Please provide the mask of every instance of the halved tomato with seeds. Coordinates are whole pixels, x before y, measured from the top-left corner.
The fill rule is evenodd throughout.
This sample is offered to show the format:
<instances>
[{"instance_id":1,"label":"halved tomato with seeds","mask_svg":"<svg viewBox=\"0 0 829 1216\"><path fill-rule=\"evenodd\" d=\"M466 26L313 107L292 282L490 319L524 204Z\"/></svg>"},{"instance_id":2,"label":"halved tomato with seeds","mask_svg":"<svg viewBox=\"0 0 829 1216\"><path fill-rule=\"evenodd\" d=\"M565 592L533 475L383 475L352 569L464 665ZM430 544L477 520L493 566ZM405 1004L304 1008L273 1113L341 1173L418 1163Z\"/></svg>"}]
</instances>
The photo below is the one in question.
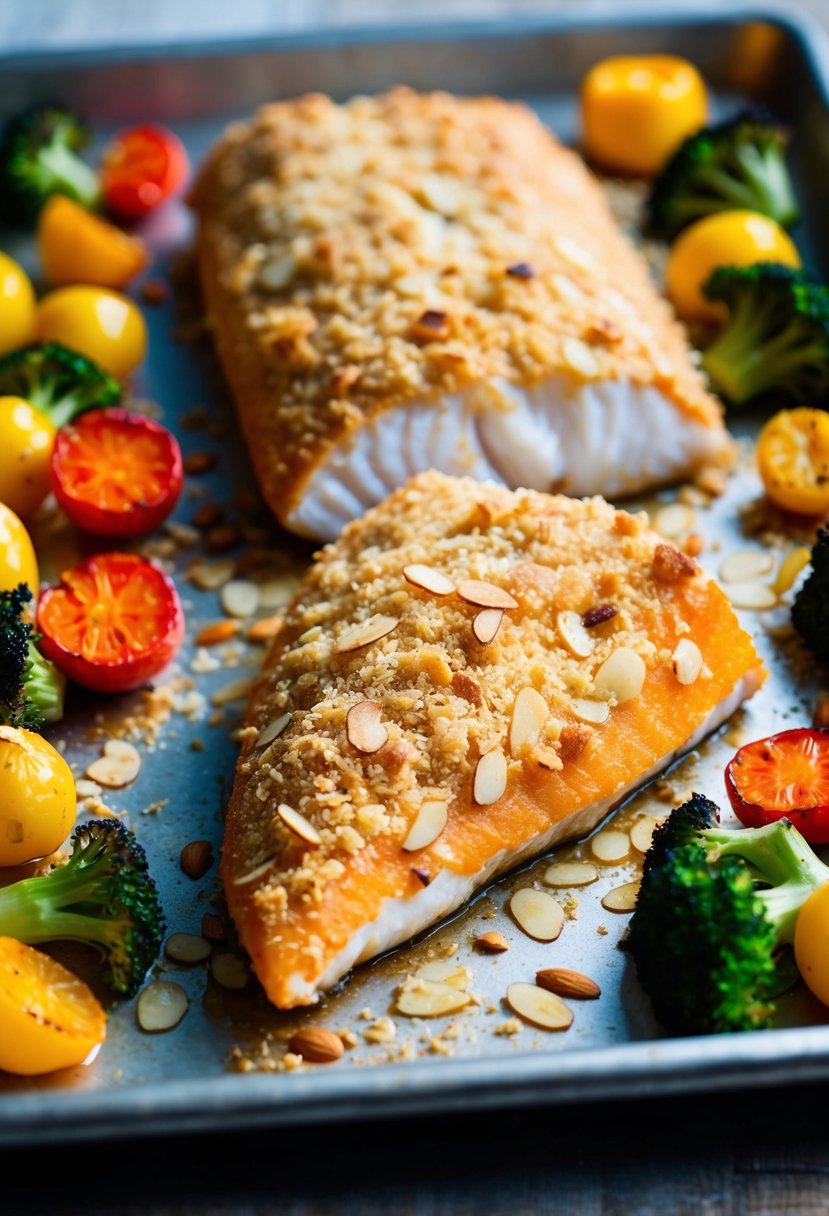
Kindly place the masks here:
<instances>
[{"instance_id":1,"label":"halved tomato with seeds","mask_svg":"<svg viewBox=\"0 0 829 1216\"><path fill-rule=\"evenodd\" d=\"M156 528L170 514L180 495L183 482L182 458L178 442L167 429L155 421L119 408L91 410L58 432L51 457L51 484L60 506L76 526L96 535L126 537L142 535Z\"/></svg>"},{"instance_id":2,"label":"halved tomato with seeds","mask_svg":"<svg viewBox=\"0 0 829 1216\"><path fill-rule=\"evenodd\" d=\"M95 556L63 573L59 584L47 588L40 596L37 613L37 626L41 636L38 648L70 678L85 687L102 692L124 692L144 685L167 665L179 648L184 630L184 617L179 597L171 580L152 563L134 554L110 553Z\"/></svg>"},{"instance_id":3,"label":"halved tomato with seeds","mask_svg":"<svg viewBox=\"0 0 829 1216\"><path fill-rule=\"evenodd\" d=\"M759 827L783 818L790 820L811 844L829 843L829 731L811 728L799 728L782 732L742 747L726 767L725 782L731 804L740 821L747 827Z\"/></svg>"}]
</instances>

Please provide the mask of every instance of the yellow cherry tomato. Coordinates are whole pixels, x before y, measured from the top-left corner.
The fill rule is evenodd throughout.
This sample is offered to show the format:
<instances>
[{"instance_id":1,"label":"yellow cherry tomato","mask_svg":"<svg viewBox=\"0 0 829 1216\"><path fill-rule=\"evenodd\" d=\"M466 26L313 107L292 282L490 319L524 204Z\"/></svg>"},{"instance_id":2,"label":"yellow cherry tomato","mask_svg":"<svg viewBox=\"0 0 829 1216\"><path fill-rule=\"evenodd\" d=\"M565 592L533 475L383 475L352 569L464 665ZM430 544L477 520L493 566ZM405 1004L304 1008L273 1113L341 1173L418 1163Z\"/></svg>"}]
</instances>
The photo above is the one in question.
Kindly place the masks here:
<instances>
[{"instance_id":1,"label":"yellow cherry tomato","mask_svg":"<svg viewBox=\"0 0 829 1216\"><path fill-rule=\"evenodd\" d=\"M39 590L39 579L37 561L31 540L22 522L12 510L0 501L0 591L12 589L22 582L27 584L36 598Z\"/></svg>"},{"instance_id":2,"label":"yellow cherry tomato","mask_svg":"<svg viewBox=\"0 0 829 1216\"><path fill-rule=\"evenodd\" d=\"M19 1075L39 1075L84 1063L106 1038L106 1013L88 986L50 956L10 937L0 937L0 1069Z\"/></svg>"},{"instance_id":3,"label":"yellow cherry tomato","mask_svg":"<svg viewBox=\"0 0 829 1216\"><path fill-rule=\"evenodd\" d=\"M817 998L829 1006L829 884L824 884L816 889L801 907L795 928L794 949L797 966L804 981Z\"/></svg>"},{"instance_id":4,"label":"yellow cherry tomato","mask_svg":"<svg viewBox=\"0 0 829 1216\"><path fill-rule=\"evenodd\" d=\"M72 829L76 815L76 796L74 779L67 763L56 749L41 736L31 731L0 725L0 866L19 865L52 853L62 844Z\"/></svg>"},{"instance_id":5,"label":"yellow cherry tomato","mask_svg":"<svg viewBox=\"0 0 829 1216\"><path fill-rule=\"evenodd\" d=\"M784 509L806 515L822 515L829 511L829 413L820 409L802 407L779 412L764 425L757 443L758 469L768 497Z\"/></svg>"},{"instance_id":6,"label":"yellow cherry tomato","mask_svg":"<svg viewBox=\"0 0 829 1216\"><path fill-rule=\"evenodd\" d=\"M587 156L604 168L618 172L643 176L655 175L684 139L705 124L708 106L705 84L694 66L682 58L668 55L613 56L596 64L584 77L580 94L584 149Z\"/></svg>"},{"instance_id":7,"label":"yellow cherry tomato","mask_svg":"<svg viewBox=\"0 0 829 1216\"><path fill-rule=\"evenodd\" d=\"M36 301L34 291L28 277L19 265L4 253L0 252L0 355L5 353L32 340L34 336Z\"/></svg>"},{"instance_id":8,"label":"yellow cherry tomato","mask_svg":"<svg viewBox=\"0 0 829 1216\"><path fill-rule=\"evenodd\" d=\"M38 254L45 277L52 285L89 284L112 288L122 288L146 266L147 256L142 242L63 195L54 195L47 202L39 216L37 235Z\"/></svg>"},{"instance_id":9,"label":"yellow cherry tomato","mask_svg":"<svg viewBox=\"0 0 829 1216\"><path fill-rule=\"evenodd\" d=\"M0 499L19 515L25 517L33 513L46 497L50 486L50 461L56 429L47 416L19 397L0 397Z\"/></svg>"},{"instance_id":10,"label":"yellow cherry tomato","mask_svg":"<svg viewBox=\"0 0 829 1216\"><path fill-rule=\"evenodd\" d=\"M82 353L118 377L125 377L137 367L144 358L147 342L146 324L140 311L132 301L120 294L105 288L75 285L57 289L44 297L38 307L36 321L36 337L40 340L54 340Z\"/></svg>"},{"instance_id":11,"label":"yellow cherry tomato","mask_svg":"<svg viewBox=\"0 0 829 1216\"><path fill-rule=\"evenodd\" d=\"M701 289L717 266L746 266L761 262L773 262L795 267L802 265L797 250L789 235L772 219L752 211L736 210L721 212L698 220L681 233L670 250L665 271L666 289L678 315L685 321L720 321L726 316L723 304L707 300Z\"/></svg>"}]
</instances>

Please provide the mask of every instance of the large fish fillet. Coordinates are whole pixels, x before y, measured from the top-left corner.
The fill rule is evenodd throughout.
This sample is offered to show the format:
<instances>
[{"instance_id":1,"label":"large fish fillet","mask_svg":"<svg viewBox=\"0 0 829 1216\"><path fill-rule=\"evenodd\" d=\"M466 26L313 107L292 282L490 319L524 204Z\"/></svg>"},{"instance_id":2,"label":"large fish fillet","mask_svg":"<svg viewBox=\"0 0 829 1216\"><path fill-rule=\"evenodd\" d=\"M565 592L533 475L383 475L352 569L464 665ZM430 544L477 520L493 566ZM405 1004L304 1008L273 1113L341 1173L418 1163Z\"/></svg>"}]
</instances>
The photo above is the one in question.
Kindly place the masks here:
<instances>
[{"instance_id":1,"label":"large fish fillet","mask_svg":"<svg viewBox=\"0 0 829 1216\"><path fill-rule=\"evenodd\" d=\"M763 682L762 664L722 591L687 557L649 531L644 522L597 499L575 500L428 473L417 477L327 546L306 575L254 689L228 817L222 869L229 907L261 981L276 1006L310 1004L354 965L408 938L462 904L479 885L560 840L589 831L615 804L726 719ZM601 606L600 623L583 626L581 616Z\"/></svg>"},{"instance_id":2,"label":"large fish fillet","mask_svg":"<svg viewBox=\"0 0 829 1216\"><path fill-rule=\"evenodd\" d=\"M267 106L246 123L231 126L205 165L194 192L201 276L216 344L264 495L283 525L326 540L412 475L428 469L574 495L631 493L728 458L730 447L717 405L692 364L683 331L653 285L644 259L622 236L600 187L575 153L565 149L525 106L491 98L466 99L400 90L339 105L318 94Z\"/></svg>"}]
</instances>

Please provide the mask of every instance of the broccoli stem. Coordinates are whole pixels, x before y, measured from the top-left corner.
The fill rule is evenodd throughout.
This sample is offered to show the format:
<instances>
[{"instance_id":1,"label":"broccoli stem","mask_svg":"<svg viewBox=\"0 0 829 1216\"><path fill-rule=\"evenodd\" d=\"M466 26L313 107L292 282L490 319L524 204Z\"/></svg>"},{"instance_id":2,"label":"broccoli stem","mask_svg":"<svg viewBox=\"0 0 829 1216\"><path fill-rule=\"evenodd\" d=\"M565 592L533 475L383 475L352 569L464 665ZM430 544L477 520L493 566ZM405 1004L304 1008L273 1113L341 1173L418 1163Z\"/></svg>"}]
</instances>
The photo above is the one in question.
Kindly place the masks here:
<instances>
[{"instance_id":1,"label":"broccoli stem","mask_svg":"<svg viewBox=\"0 0 829 1216\"><path fill-rule=\"evenodd\" d=\"M0 935L11 936L30 944L58 940L95 941L103 944L109 937L107 922L98 916L88 916L68 909L86 904L99 905L106 886L96 874L94 866L76 866L70 862L43 875L27 878L0 889Z\"/></svg>"},{"instance_id":2,"label":"broccoli stem","mask_svg":"<svg viewBox=\"0 0 829 1216\"><path fill-rule=\"evenodd\" d=\"M39 149L38 156L41 166L52 181L51 192L63 193L87 207L91 208L96 207L100 199L100 186L97 174L69 148L62 142L55 140Z\"/></svg>"},{"instance_id":3,"label":"broccoli stem","mask_svg":"<svg viewBox=\"0 0 829 1216\"><path fill-rule=\"evenodd\" d=\"M34 643L30 639L28 647L28 656L24 679L24 694L42 721L48 723L58 722L63 716L66 678L53 664L42 656Z\"/></svg>"},{"instance_id":4,"label":"broccoli stem","mask_svg":"<svg viewBox=\"0 0 829 1216\"><path fill-rule=\"evenodd\" d=\"M802 361L802 338L796 327L788 326L768 341L763 341L770 330L770 307L759 306L753 298L738 303L736 311L720 336L708 347L703 356L702 365L719 393L733 402L740 403L761 393L780 379L780 370L799 366Z\"/></svg>"}]
</instances>

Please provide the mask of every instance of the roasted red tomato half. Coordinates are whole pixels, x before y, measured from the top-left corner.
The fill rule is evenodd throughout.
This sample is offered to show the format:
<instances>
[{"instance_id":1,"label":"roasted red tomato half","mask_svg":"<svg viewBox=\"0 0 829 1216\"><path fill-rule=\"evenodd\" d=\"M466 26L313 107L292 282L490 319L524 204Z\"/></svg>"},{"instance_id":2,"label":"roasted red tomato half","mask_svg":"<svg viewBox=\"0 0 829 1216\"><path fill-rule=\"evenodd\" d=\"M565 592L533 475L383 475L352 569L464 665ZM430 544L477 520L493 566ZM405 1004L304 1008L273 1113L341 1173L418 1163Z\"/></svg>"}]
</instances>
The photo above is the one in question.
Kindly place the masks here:
<instances>
[{"instance_id":1,"label":"roasted red tomato half","mask_svg":"<svg viewBox=\"0 0 829 1216\"><path fill-rule=\"evenodd\" d=\"M105 150L101 167L101 182L106 209L114 216L128 220L140 219L178 192L184 185L188 172L188 156L179 139L168 129L156 124L145 124L118 133Z\"/></svg>"},{"instance_id":2,"label":"roasted red tomato half","mask_svg":"<svg viewBox=\"0 0 829 1216\"><path fill-rule=\"evenodd\" d=\"M72 680L85 687L102 692L114 693L132 690L148 682L164 668L179 649L185 627L181 602L172 581L152 563L134 554L108 553L90 558L62 574L60 583L45 589L38 600L37 621L40 651Z\"/></svg>"},{"instance_id":3,"label":"roasted red tomato half","mask_svg":"<svg viewBox=\"0 0 829 1216\"><path fill-rule=\"evenodd\" d=\"M180 495L183 479L181 451L175 438L166 428L151 420L117 408L90 411L59 431L54 444L51 461L51 484L60 506L76 526L96 535L115 537L132 537L152 531L170 514Z\"/></svg>"},{"instance_id":4,"label":"roasted red tomato half","mask_svg":"<svg viewBox=\"0 0 829 1216\"><path fill-rule=\"evenodd\" d=\"M747 827L759 827L783 818L789 819L809 842L815 844L829 843L829 731L810 728L799 728L782 732L742 747L726 767L725 782L731 804L740 821Z\"/></svg>"}]
</instances>

